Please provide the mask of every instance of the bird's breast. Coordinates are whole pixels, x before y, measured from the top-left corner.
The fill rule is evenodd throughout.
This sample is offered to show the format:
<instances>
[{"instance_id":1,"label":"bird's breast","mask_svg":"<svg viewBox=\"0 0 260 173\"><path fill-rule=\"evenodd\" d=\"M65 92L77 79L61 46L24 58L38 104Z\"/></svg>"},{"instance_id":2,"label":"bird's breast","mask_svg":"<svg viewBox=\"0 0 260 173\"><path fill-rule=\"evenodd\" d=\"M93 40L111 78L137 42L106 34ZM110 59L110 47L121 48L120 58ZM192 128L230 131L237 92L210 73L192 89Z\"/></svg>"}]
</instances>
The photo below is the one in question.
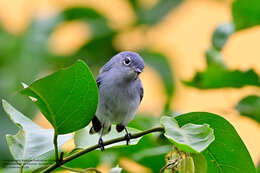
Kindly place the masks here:
<instances>
[{"instance_id":1,"label":"bird's breast","mask_svg":"<svg viewBox=\"0 0 260 173\"><path fill-rule=\"evenodd\" d=\"M139 103L139 97L137 92L135 92L135 88L131 85L130 84L125 86L120 85L120 84L113 83L110 85L105 85L100 87L99 90L99 103L97 113L98 114L106 119L106 121L111 121L111 123L122 123L127 121L133 117L138 107Z\"/></svg>"}]
</instances>

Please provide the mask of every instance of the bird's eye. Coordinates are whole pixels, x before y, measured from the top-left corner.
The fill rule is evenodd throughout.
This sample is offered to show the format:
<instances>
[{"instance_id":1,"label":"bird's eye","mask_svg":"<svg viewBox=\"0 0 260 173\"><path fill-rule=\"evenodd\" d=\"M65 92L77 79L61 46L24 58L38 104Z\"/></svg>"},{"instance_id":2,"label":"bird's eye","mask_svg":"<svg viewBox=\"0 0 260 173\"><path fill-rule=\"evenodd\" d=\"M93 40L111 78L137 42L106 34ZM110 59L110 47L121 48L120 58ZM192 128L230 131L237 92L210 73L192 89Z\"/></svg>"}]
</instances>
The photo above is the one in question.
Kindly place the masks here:
<instances>
[{"instance_id":1,"label":"bird's eye","mask_svg":"<svg viewBox=\"0 0 260 173\"><path fill-rule=\"evenodd\" d=\"M126 57L126 58L123 63L126 65L129 65L131 62L131 58L130 57Z\"/></svg>"}]
</instances>

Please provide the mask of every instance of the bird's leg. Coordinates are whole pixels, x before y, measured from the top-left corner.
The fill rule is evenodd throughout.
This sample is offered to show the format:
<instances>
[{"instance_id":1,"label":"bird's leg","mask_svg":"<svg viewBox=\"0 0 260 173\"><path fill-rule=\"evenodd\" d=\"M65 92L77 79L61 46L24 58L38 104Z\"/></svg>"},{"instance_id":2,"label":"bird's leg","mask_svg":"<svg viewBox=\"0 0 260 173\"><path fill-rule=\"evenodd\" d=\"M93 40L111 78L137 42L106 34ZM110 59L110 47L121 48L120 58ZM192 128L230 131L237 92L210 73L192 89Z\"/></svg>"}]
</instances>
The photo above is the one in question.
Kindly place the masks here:
<instances>
[{"instance_id":1,"label":"bird's leg","mask_svg":"<svg viewBox=\"0 0 260 173\"><path fill-rule=\"evenodd\" d=\"M104 143L102 139L103 132L104 128L104 124L102 124L100 137L98 142L99 148L100 146L101 151L104 151L105 147L104 149Z\"/></svg>"},{"instance_id":2,"label":"bird's leg","mask_svg":"<svg viewBox=\"0 0 260 173\"><path fill-rule=\"evenodd\" d=\"M129 133L125 125L124 128L126 133L125 138L126 140L126 144L129 145L131 137L131 133Z\"/></svg>"}]
</instances>

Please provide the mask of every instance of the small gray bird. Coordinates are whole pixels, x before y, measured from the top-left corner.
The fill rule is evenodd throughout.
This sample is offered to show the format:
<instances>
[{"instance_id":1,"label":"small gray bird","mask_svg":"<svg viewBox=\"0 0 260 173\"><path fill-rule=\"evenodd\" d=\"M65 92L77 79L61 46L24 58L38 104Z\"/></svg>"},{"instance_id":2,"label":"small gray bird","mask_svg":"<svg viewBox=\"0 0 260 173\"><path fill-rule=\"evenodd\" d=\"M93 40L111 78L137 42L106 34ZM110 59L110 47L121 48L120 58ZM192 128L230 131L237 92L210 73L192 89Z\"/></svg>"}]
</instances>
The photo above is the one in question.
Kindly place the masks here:
<instances>
[{"instance_id":1,"label":"small gray bird","mask_svg":"<svg viewBox=\"0 0 260 173\"><path fill-rule=\"evenodd\" d=\"M102 151L104 150L104 146L102 136L110 132L112 123L116 123L116 130L119 132L125 130L126 133L125 138L128 146L131 136L131 135L127 130L126 125L133 119L136 112L140 104L143 97L143 87L139 75L144 69L144 62L141 56L134 52L126 51L119 53L110 59L103 67L101 71L96 80L99 90L99 101L97 110L95 115L92 121L92 126L90 130L90 134L100 133L100 137L98 143Z\"/></svg>"}]
</instances>

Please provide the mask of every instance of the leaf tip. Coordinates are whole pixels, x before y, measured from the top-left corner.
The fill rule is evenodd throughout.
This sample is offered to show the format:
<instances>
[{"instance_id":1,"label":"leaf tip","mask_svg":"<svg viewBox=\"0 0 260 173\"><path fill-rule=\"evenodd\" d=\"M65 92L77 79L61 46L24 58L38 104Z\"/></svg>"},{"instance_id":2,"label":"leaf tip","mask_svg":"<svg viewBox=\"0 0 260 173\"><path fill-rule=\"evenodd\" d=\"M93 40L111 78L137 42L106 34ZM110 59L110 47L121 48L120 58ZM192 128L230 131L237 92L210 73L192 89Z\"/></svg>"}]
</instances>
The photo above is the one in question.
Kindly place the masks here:
<instances>
[{"instance_id":1,"label":"leaf tip","mask_svg":"<svg viewBox=\"0 0 260 173\"><path fill-rule=\"evenodd\" d=\"M34 102L37 102L38 99L31 96L28 97Z\"/></svg>"},{"instance_id":2,"label":"leaf tip","mask_svg":"<svg viewBox=\"0 0 260 173\"><path fill-rule=\"evenodd\" d=\"M10 104L4 99L2 99L2 106L5 111L6 109L6 107Z\"/></svg>"},{"instance_id":3,"label":"leaf tip","mask_svg":"<svg viewBox=\"0 0 260 173\"><path fill-rule=\"evenodd\" d=\"M28 85L22 82L21 85L22 85L24 89L29 87L28 86Z\"/></svg>"},{"instance_id":4,"label":"leaf tip","mask_svg":"<svg viewBox=\"0 0 260 173\"><path fill-rule=\"evenodd\" d=\"M87 66L86 65L85 61L84 61L80 59L78 59L75 64L79 64L83 65Z\"/></svg>"}]
</instances>

